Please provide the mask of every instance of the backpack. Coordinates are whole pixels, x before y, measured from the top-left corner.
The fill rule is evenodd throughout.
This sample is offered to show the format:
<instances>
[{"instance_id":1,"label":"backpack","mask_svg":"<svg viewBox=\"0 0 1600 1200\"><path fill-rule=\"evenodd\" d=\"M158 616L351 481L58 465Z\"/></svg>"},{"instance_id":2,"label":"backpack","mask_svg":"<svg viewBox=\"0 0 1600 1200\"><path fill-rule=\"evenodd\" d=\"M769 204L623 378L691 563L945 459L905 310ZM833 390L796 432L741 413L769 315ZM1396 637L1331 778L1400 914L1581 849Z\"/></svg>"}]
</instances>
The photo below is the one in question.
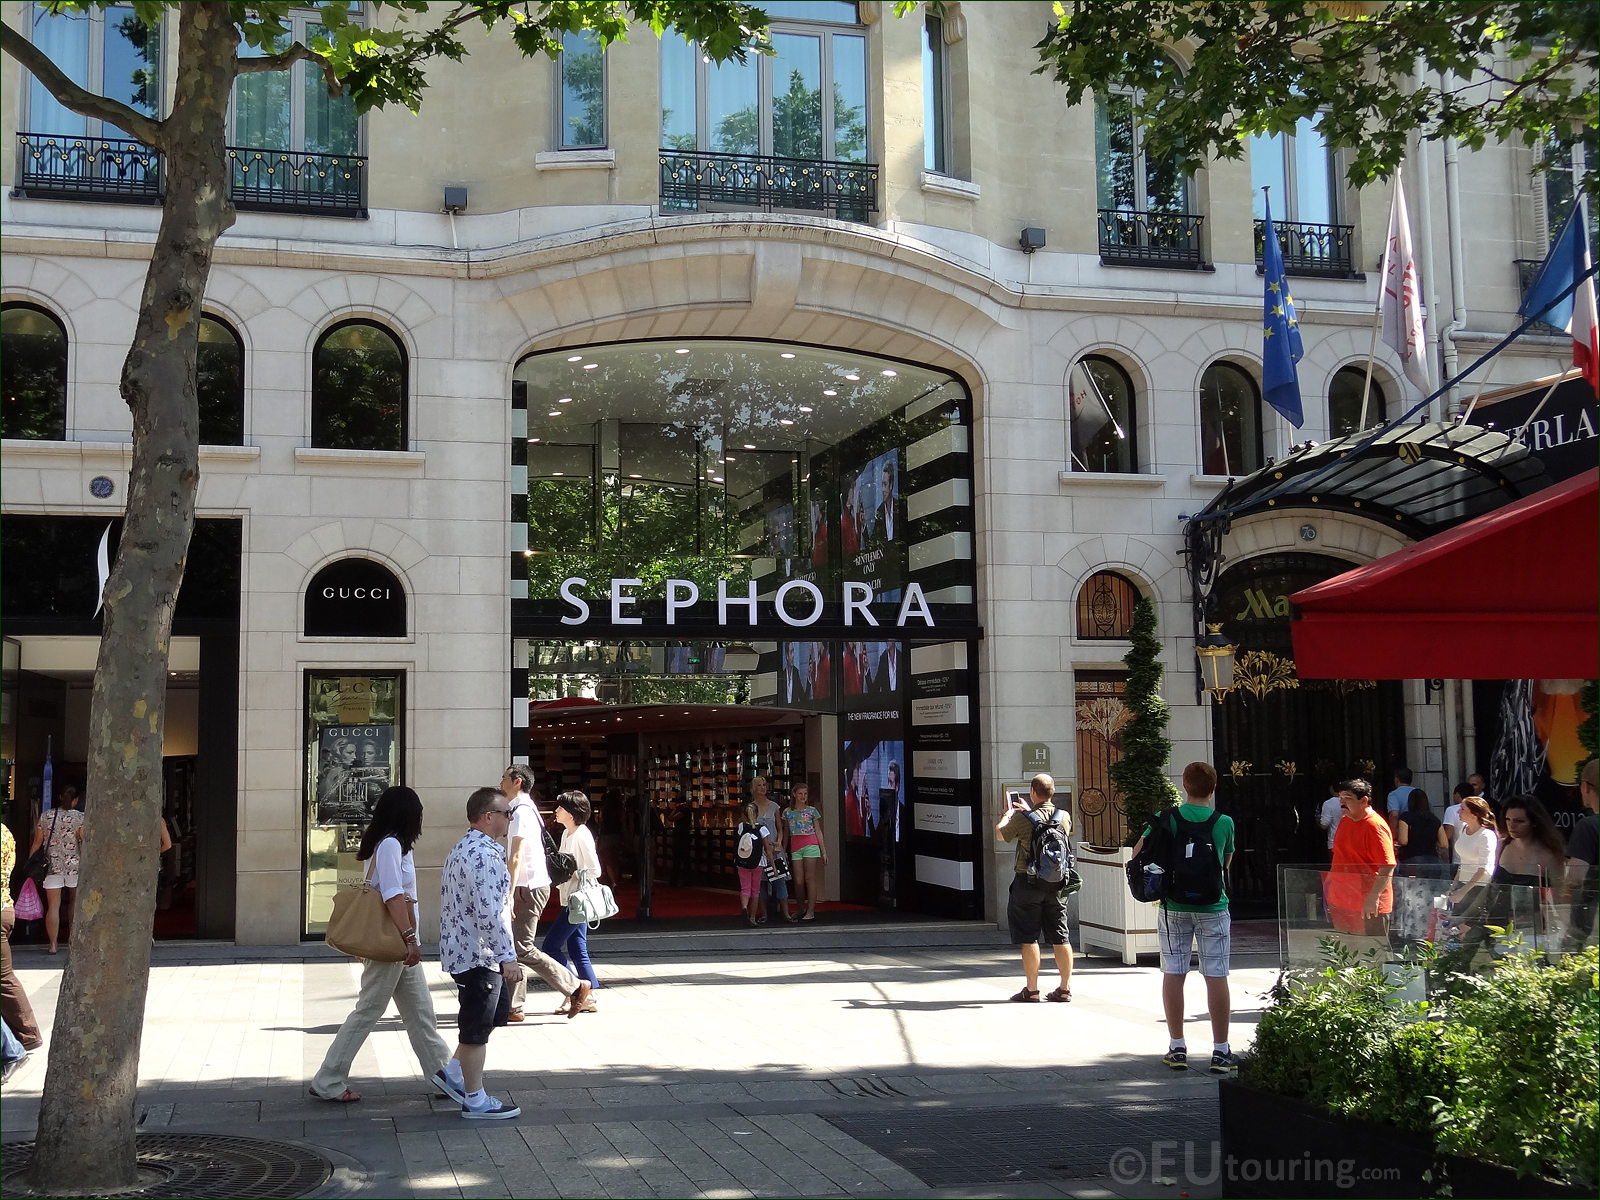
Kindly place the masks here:
<instances>
[{"instance_id":1,"label":"backpack","mask_svg":"<svg viewBox=\"0 0 1600 1200\"><path fill-rule=\"evenodd\" d=\"M1167 813L1159 814L1153 821L1139 853L1127 866L1128 881L1133 897L1140 902L1174 902L1187 905L1214 904L1224 897L1223 867L1215 843L1215 827L1221 814L1215 811L1203 822L1190 822L1171 810L1171 821L1161 820Z\"/></svg>"},{"instance_id":2,"label":"backpack","mask_svg":"<svg viewBox=\"0 0 1600 1200\"><path fill-rule=\"evenodd\" d=\"M572 878L577 869L576 859L572 854L560 850L558 844L552 837L548 829L543 827L542 832L547 868L554 886L558 886L567 882Z\"/></svg>"},{"instance_id":3,"label":"backpack","mask_svg":"<svg viewBox=\"0 0 1600 1200\"><path fill-rule=\"evenodd\" d=\"M1042 818L1030 811L1028 817L1033 827L1031 852L1027 873L1045 883L1063 884L1067 882L1073 861L1064 826L1056 816Z\"/></svg>"},{"instance_id":4,"label":"backpack","mask_svg":"<svg viewBox=\"0 0 1600 1200\"><path fill-rule=\"evenodd\" d=\"M755 869L760 863L763 848L762 844L761 827L753 826L746 822L741 822L736 850L736 862L739 867L747 869Z\"/></svg>"}]
</instances>

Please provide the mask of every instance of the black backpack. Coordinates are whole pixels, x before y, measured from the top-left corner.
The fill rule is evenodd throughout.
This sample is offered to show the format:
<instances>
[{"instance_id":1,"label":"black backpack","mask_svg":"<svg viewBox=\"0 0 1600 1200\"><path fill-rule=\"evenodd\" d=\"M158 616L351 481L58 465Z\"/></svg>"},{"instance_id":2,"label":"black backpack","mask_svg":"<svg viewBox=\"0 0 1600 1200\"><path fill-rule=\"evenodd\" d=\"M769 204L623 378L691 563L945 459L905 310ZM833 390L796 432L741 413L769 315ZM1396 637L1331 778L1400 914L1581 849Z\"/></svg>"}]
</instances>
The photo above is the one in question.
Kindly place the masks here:
<instances>
[{"instance_id":1,"label":"black backpack","mask_svg":"<svg viewBox=\"0 0 1600 1200\"><path fill-rule=\"evenodd\" d=\"M1027 873L1044 883L1065 884L1074 863L1064 825L1054 813L1048 820L1030 811L1028 818L1033 827L1031 851Z\"/></svg>"},{"instance_id":2,"label":"black backpack","mask_svg":"<svg viewBox=\"0 0 1600 1200\"><path fill-rule=\"evenodd\" d=\"M1126 867L1131 894L1140 902L1178 903L1188 905L1214 904L1224 897L1224 881L1222 863L1215 844L1215 827L1221 814L1215 810L1203 823L1184 820L1174 809L1155 816L1141 850Z\"/></svg>"},{"instance_id":3,"label":"black backpack","mask_svg":"<svg viewBox=\"0 0 1600 1200\"><path fill-rule=\"evenodd\" d=\"M751 869L756 868L760 863L763 851L762 827L741 822L738 829L739 836L736 848L736 863L740 868Z\"/></svg>"}]
</instances>

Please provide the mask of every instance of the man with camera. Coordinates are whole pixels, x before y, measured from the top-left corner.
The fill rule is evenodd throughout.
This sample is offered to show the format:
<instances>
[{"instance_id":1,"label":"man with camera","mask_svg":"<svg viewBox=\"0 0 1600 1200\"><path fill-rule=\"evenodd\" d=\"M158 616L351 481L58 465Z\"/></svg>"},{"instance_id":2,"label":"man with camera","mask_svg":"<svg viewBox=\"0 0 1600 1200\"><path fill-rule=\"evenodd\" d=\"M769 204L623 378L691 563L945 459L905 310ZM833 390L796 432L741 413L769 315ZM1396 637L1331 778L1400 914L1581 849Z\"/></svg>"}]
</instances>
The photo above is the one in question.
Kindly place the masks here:
<instances>
[{"instance_id":1,"label":"man with camera","mask_svg":"<svg viewBox=\"0 0 1600 1200\"><path fill-rule=\"evenodd\" d=\"M1041 962L1040 939L1051 945L1060 977L1060 985L1045 998L1053 1002L1070 1002L1073 959L1069 936L1064 883L1039 879L1034 872L1033 840L1036 828L1048 822L1059 821L1070 836L1070 815L1057 810L1053 803L1055 784L1052 775L1041 773L1033 777L1027 798L1014 797L994 829L997 841L1016 842L1015 871L1008 896L1007 915L1012 942L1019 946L1025 974L1025 987L1009 999L1015 1002L1037 1002L1041 999L1038 984Z\"/></svg>"}]
</instances>

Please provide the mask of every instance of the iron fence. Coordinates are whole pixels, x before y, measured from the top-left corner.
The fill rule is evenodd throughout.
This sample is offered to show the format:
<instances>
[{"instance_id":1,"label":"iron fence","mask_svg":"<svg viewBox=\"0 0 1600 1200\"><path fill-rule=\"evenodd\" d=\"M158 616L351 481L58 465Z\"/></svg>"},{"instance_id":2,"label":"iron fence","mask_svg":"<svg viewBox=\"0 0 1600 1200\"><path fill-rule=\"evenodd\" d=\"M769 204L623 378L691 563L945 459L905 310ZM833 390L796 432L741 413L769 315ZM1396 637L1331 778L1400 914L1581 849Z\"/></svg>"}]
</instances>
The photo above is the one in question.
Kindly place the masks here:
<instances>
[{"instance_id":1,"label":"iron fence","mask_svg":"<svg viewBox=\"0 0 1600 1200\"><path fill-rule=\"evenodd\" d=\"M824 212L840 219L864 221L877 209L879 174L878 164L790 158L760 155L664 149L660 151L660 192L663 211L696 211L705 206L771 211L780 209Z\"/></svg>"}]
</instances>

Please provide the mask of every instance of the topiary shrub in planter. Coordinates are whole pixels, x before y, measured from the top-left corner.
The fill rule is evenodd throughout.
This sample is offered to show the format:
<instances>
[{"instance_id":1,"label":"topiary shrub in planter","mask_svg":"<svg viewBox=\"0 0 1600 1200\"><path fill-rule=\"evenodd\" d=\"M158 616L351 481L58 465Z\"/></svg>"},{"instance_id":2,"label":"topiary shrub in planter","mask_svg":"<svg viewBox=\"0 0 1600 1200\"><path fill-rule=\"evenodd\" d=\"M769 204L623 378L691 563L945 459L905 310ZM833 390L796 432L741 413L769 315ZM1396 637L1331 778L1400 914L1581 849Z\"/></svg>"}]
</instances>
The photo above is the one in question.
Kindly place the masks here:
<instances>
[{"instance_id":1,"label":"topiary shrub in planter","mask_svg":"<svg viewBox=\"0 0 1600 1200\"><path fill-rule=\"evenodd\" d=\"M1280 978L1239 1074L1239 1087L1303 1103L1323 1121L1343 1119L1352 1125L1345 1140L1367 1170L1390 1170L1389 1195L1594 1195L1600 1153L1600 956L1594 948L1549 967L1520 952L1506 956L1485 976L1449 975L1426 1003L1400 1003L1394 997L1402 982L1329 939L1323 946L1330 962L1323 970ZM1237 1099L1223 1102L1223 1146L1229 1154L1282 1153L1292 1143L1283 1127L1272 1128L1270 1145L1258 1147L1262 1133ZM1278 1180L1274 1195L1329 1195ZM1418 1148L1434 1157L1431 1169L1420 1177L1415 1170ZM1387 1153L1386 1165L1368 1160Z\"/></svg>"},{"instance_id":2,"label":"topiary shrub in planter","mask_svg":"<svg viewBox=\"0 0 1600 1200\"><path fill-rule=\"evenodd\" d=\"M1129 634L1131 647L1124 659L1128 672L1122 704L1131 715L1120 731L1121 760L1109 766L1109 776L1122 795L1127 824L1125 845L1135 844L1156 813L1177 804L1180 798L1167 773L1172 746L1165 733L1169 717L1168 707L1160 692L1163 677L1155 607L1147 597L1137 601Z\"/></svg>"}]
</instances>

